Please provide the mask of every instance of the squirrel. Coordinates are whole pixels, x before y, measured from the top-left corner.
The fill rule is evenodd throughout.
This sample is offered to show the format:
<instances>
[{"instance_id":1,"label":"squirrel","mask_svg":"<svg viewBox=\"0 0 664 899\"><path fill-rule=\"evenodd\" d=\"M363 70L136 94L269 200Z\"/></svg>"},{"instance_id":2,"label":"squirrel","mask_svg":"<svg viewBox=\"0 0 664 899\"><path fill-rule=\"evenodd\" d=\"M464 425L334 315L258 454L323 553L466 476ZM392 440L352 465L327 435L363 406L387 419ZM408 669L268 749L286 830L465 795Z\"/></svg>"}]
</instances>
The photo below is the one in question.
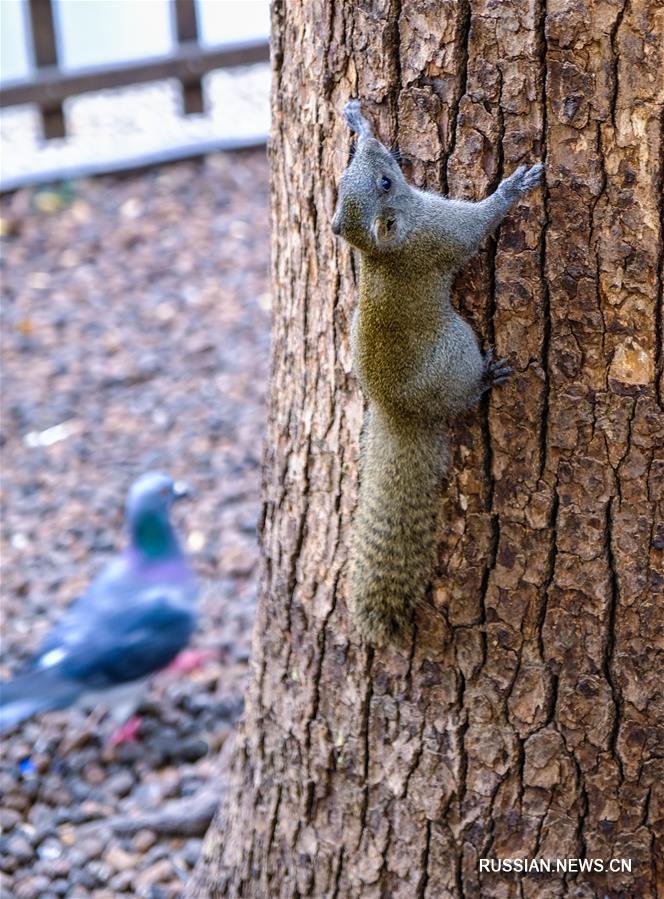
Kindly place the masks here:
<instances>
[{"instance_id":1,"label":"squirrel","mask_svg":"<svg viewBox=\"0 0 664 899\"><path fill-rule=\"evenodd\" d=\"M505 359L497 359L492 349L483 354L471 326L452 308L450 293L455 273L477 251L483 239L497 227L517 199L542 181L543 165L520 166L487 198L479 202L456 200L409 185L392 153L374 136L357 100L350 100L344 108L345 120L357 137L354 153L340 180L332 231L359 251L359 300L350 329L353 366L367 403L360 445L359 492L352 533L349 572L350 608L360 631L370 643L382 644L400 637L412 621L415 607L424 603L434 570L438 499L447 462L446 423L471 409L488 389L505 381L512 371Z\"/></svg>"}]
</instances>

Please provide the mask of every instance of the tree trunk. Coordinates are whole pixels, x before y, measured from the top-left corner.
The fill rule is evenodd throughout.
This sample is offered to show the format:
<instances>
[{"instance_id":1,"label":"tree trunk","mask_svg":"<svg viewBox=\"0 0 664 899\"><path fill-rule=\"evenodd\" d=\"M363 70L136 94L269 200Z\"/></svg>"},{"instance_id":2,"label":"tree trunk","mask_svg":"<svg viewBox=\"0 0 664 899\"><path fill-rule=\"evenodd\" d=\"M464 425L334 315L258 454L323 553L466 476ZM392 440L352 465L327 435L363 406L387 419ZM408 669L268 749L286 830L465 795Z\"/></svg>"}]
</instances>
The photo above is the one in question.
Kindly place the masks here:
<instances>
[{"instance_id":1,"label":"tree trunk","mask_svg":"<svg viewBox=\"0 0 664 899\"><path fill-rule=\"evenodd\" d=\"M230 799L210 830L190 892L191 896L322 897L653 897L664 876L661 840L663 686L661 601L664 539L662 424L662 202L663 10L658 0L553 0L527 4L513 0L361 0L355 2L277 0L273 5L273 90L272 181L274 322L270 409L264 472L263 573L245 725L237 750ZM479 200L521 162L546 161L546 187L520 202L481 256L458 281L455 301L483 338L515 366L511 382L457 426L442 507L439 559L430 615L420 610L410 649L369 649L359 640L345 606L345 586L362 404L351 370L348 331L357 293L351 252L330 233L336 183L348 160L350 135L340 115L345 100L358 95L384 143L399 145L407 174L418 185ZM480 870L480 858L631 859L632 871L517 876Z\"/></svg>"}]
</instances>

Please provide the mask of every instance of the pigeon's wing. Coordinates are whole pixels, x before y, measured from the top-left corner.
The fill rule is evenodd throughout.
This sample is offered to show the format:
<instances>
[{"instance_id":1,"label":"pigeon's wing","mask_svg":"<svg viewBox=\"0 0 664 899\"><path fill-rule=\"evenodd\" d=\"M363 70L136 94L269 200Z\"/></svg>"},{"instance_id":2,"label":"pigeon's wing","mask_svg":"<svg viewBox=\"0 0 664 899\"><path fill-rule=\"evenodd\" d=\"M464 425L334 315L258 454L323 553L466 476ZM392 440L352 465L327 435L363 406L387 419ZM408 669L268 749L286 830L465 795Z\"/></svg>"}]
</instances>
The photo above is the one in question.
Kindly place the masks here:
<instances>
[{"instance_id":1,"label":"pigeon's wing","mask_svg":"<svg viewBox=\"0 0 664 899\"><path fill-rule=\"evenodd\" d=\"M61 673L67 678L85 684L86 688L101 689L145 677L167 666L188 643L194 629L195 619L192 609L184 605L179 594L175 595L163 586L144 591L136 605L121 612L107 613L95 619L98 628L93 638L66 646L66 654L61 663Z\"/></svg>"},{"instance_id":2,"label":"pigeon's wing","mask_svg":"<svg viewBox=\"0 0 664 899\"><path fill-rule=\"evenodd\" d=\"M94 641L97 629L96 622L105 620L116 609L122 610L132 602L133 596L141 591L141 585L130 575L125 557L121 555L113 559L100 573L90 585L83 595L71 603L43 640L38 650L30 659L29 668L50 668L58 665L70 647L75 647L88 640Z\"/></svg>"},{"instance_id":3,"label":"pigeon's wing","mask_svg":"<svg viewBox=\"0 0 664 899\"><path fill-rule=\"evenodd\" d=\"M143 679L164 667L187 645L195 624L193 605L183 602L183 590L166 586L155 586L132 593L133 605L113 607L95 602L88 608L82 599L72 607L58 627L49 635L40 654L35 658L32 667L9 682L0 684L0 734L27 718L42 711L67 707L89 692L96 692Z\"/></svg>"},{"instance_id":4,"label":"pigeon's wing","mask_svg":"<svg viewBox=\"0 0 664 899\"><path fill-rule=\"evenodd\" d=\"M194 608L195 584L186 570L170 581L151 584L127 573L126 566L112 564L91 587L87 594L72 605L44 642L32 662L32 667L42 669L56 667L63 678L75 681L91 689L101 689L144 677L166 666L187 644L194 629L196 617Z\"/></svg>"}]
</instances>

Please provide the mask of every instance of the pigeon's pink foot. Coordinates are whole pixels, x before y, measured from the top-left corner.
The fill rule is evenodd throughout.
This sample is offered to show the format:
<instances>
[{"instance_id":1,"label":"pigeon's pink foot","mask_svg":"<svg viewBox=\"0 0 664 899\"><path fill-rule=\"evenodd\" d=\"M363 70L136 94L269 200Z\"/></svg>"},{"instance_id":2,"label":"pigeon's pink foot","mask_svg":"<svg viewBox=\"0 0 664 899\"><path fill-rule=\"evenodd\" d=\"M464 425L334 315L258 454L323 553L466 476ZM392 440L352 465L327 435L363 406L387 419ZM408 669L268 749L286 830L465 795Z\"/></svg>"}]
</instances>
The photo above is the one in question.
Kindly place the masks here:
<instances>
[{"instance_id":1,"label":"pigeon's pink foot","mask_svg":"<svg viewBox=\"0 0 664 899\"><path fill-rule=\"evenodd\" d=\"M110 739L110 746L115 747L124 743L133 742L137 742L138 738L138 734L141 724L141 718L135 714L127 720L123 725L115 730Z\"/></svg>"},{"instance_id":2,"label":"pigeon's pink foot","mask_svg":"<svg viewBox=\"0 0 664 899\"><path fill-rule=\"evenodd\" d=\"M183 650L164 670L188 674L204 666L205 662L217 657L215 652L211 650Z\"/></svg>"}]
</instances>

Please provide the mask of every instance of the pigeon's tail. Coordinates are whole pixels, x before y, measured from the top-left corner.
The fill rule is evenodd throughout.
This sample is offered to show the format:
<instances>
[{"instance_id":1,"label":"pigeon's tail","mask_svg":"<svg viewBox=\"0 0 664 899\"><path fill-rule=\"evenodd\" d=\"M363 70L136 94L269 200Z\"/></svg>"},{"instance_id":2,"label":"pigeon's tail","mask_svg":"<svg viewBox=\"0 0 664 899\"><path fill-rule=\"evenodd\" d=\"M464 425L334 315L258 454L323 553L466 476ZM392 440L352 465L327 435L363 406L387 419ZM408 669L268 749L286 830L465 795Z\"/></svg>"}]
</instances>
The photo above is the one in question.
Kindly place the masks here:
<instances>
[{"instance_id":1,"label":"pigeon's tail","mask_svg":"<svg viewBox=\"0 0 664 899\"><path fill-rule=\"evenodd\" d=\"M35 669L18 676L10 681L0 683L0 733L7 731L26 719L42 712L66 707L74 703L81 694L81 687L73 681L64 679L57 669Z\"/></svg>"}]
</instances>

